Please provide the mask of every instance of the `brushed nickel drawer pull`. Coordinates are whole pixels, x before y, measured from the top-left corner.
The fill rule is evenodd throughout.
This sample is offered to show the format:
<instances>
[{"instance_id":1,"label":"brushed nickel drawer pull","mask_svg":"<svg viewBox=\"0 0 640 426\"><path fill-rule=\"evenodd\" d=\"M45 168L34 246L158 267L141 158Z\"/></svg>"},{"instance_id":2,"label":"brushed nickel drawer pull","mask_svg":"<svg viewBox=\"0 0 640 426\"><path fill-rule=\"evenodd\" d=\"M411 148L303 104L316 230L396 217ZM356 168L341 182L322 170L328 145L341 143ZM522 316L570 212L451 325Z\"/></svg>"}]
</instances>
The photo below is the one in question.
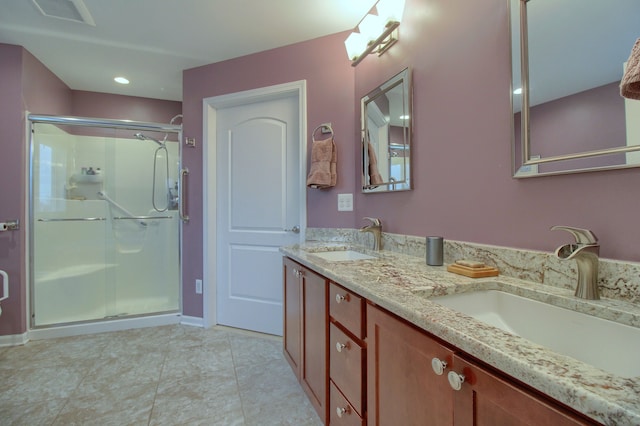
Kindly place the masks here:
<instances>
[{"instance_id":1,"label":"brushed nickel drawer pull","mask_svg":"<svg viewBox=\"0 0 640 426\"><path fill-rule=\"evenodd\" d=\"M447 362L439 359L437 358L433 358L432 361L432 368L436 375L442 375L447 367Z\"/></svg>"},{"instance_id":2,"label":"brushed nickel drawer pull","mask_svg":"<svg viewBox=\"0 0 640 426\"><path fill-rule=\"evenodd\" d=\"M342 301L349 302L349 296L348 294L344 295L336 294L335 299L338 304L342 302Z\"/></svg>"},{"instance_id":3,"label":"brushed nickel drawer pull","mask_svg":"<svg viewBox=\"0 0 640 426\"><path fill-rule=\"evenodd\" d=\"M448 374L448 380L451 387L453 389L457 391L461 390L463 384L465 380L465 376L461 374L457 373L451 370Z\"/></svg>"},{"instance_id":4,"label":"brushed nickel drawer pull","mask_svg":"<svg viewBox=\"0 0 640 426\"><path fill-rule=\"evenodd\" d=\"M336 413L339 418L342 418L345 414L349 415L351 412L350 406L345 406L347 407L337 407L336 409Z\"/></svg>"},{"instance_id":5,"label":"brushed nickel drawer pull","mask_svg":"<svg viewBox=\"0 0 640 426\"><path fill-rule=\"evenodd\" d=\"M350 349L350 345L348 341L344 344L339 342L336 343L336 348L337 352L342 352L344 348L345 349L348 350Z\"/></svg>"}]
</instances>

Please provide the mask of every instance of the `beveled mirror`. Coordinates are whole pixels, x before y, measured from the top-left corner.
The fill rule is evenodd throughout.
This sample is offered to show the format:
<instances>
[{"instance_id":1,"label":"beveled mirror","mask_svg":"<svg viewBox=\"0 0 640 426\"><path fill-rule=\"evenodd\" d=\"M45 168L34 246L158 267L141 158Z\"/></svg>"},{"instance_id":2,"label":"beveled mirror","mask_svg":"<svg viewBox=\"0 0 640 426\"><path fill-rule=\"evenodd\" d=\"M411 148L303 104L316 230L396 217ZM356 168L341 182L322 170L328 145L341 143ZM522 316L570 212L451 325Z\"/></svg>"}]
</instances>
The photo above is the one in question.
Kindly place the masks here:
<instances>
[{"instance_id":1,"label":"beveled mirror","mask_svg":"<svg viewBox=\"0 0 640 426\"><path fill-rule=\"evenodd\" d=\"M362 165L362 193L369 193L411 190L410 172L411 166L411 124L412 120L411 101L411 87L410 70L407 68L374 89L361 99L361 123Z\"/></svg>"},{"instance_id":2,"label":"beveled mirror","mask_svg":"<svg viewBox=\"0 0 640 426\"><path fill-rule=\"evenodd\" d=\"M510 0L512 41L514 137L514 177L528 177L640 166L640 101L626 99L620 96L619 86L624 67L636 39L640 37L640 0Z\"/></svg>"}]
</instances>

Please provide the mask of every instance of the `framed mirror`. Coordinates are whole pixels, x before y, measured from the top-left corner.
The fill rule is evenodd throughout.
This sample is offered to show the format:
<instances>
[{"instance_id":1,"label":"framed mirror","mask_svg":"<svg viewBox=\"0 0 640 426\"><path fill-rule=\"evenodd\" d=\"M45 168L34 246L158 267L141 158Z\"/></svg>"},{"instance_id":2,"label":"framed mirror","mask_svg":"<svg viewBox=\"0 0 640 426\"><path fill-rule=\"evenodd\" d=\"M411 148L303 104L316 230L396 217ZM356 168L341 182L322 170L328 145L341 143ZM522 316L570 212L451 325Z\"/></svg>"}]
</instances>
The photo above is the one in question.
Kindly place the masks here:
<instances>
[{"instance_id":1,"label":"framed mirror","mask_svg":"<svg viewBox=\"0 0 640 426\"><path fill-rule=\"evenodd\" d=\"M410 172L411 168L411 130L412 114L411 107L412 103L410 70L407 68L374 89L361 99L361 133L362 155L362 193L370 193L411 190Z\"/></svg>"},{"instance_id":2,"label":"framed mirror","mask_svg":"<svg viewBox=\"0 0 640 426\"><path fill-rule=\"evenodd\" d=\"M514 129L514 177L529 177L640 166L640 101L622 98L619 88L625 66L635 42L640 36L638 21L640 14L640 0L510 0L512 44L512 69Z\"/></svg>"}]
</instances>

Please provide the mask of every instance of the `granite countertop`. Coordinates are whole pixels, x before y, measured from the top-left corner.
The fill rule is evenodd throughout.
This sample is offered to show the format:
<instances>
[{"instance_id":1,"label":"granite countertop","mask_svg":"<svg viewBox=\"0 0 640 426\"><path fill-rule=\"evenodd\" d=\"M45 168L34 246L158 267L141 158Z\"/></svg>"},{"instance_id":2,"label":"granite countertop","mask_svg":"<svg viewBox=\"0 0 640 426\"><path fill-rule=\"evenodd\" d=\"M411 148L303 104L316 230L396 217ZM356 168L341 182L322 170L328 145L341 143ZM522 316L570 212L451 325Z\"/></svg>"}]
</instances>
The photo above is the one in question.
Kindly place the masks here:
<instances>
[{"instance_id":1,"label":"granite countertop","mask_svg":"<svg viewBox=\"0 0 640 426\"><path fill-rule=\"evenodd\" d=\"M306 244L280 248L283 254L391 312L450 343L465 352L590 417L607 425L640 425L640 378L623 378L596 368L567 356L561 355L533 342L506 332L431 301L431 297L481 289L499 289L635 326L640 328L640 307L636 304L610 299L586 301L576 299L570 290L502 276L474 279L446 272L446 266L427 266L423 258L387 251L372 252L361 247L335 243L307 242ZM332 262L313 255L319 251L340 250L350 248L376 256L376 259Z\"/></svg>"}]
</instances>

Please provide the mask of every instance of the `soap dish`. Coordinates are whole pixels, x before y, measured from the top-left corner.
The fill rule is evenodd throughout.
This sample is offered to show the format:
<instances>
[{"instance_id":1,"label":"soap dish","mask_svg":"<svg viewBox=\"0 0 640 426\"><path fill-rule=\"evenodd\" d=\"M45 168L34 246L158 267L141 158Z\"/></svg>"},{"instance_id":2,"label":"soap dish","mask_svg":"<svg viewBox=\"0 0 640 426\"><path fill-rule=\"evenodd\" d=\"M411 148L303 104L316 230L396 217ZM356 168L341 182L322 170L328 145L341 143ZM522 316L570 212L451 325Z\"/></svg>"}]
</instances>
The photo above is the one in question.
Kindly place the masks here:
<instances>
[{"instance_id":1,"label":"soap dish","mask_svg":"<svg viewBox=\"0 0 640 426\"><path fill-rule=\"evenodd\" d=\"M470 267L466 266L456 263L447 266L447 271L453 273L473 278L479 278L497 276L499 275L499 271L497 268L484 265L480 267Z\"/></svg>"}]
</instances>

